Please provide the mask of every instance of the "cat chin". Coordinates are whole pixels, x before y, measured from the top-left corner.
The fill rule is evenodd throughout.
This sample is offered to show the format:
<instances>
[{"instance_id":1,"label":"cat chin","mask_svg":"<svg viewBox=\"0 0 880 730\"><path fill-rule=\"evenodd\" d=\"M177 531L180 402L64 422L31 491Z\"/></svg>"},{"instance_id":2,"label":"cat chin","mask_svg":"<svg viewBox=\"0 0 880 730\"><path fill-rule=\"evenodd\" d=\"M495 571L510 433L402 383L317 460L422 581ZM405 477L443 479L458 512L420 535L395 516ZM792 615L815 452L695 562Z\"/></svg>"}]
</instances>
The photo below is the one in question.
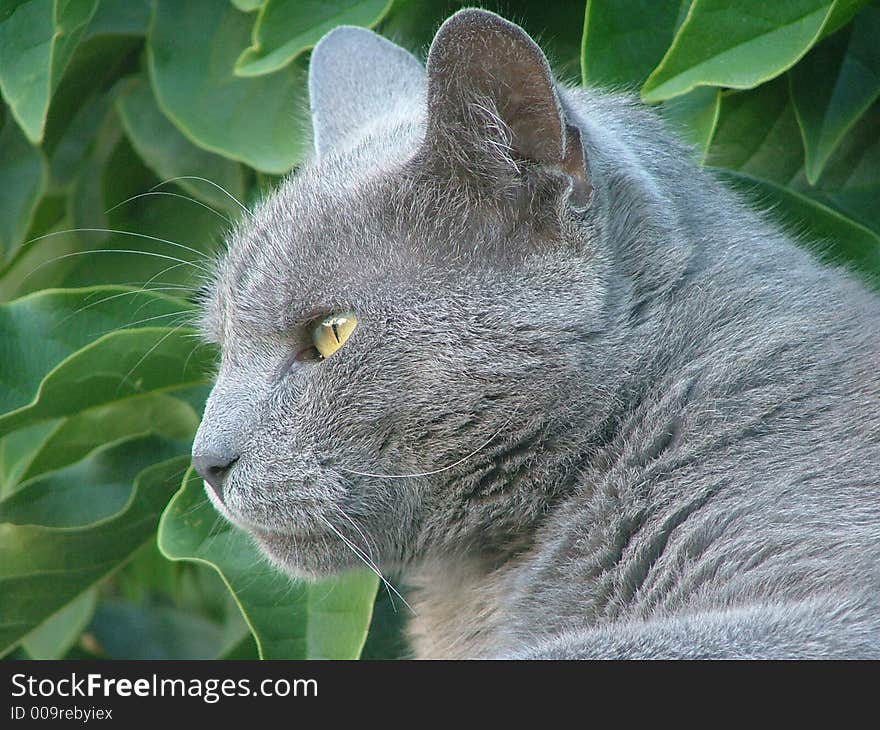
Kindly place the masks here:
<instances>
[{"instance_id":1,"label":"cat chin","mask_svg":"<svg viewBox=\"0 0 880 730\"><path fill-rule=\"evenodd\" d=\"M292 578L313 581L331 576L353 566L351 553L332 536L318 535L293 535L248 529L257 544L270 563Z\"/></svg>"},{"instance_id":2,"label":"cat chin","mask_svg":"<svg viewBox=\"0 0 880 730\"><path fill-rule=\"evenodd\" d=\"M351 551L337 536L321 531L318 526L308 529L294 529L289 526L271 527L240 513L216 497L213 490L205 488L207 495L217 511L229 522L250 535L270 563L292 578L315 581L360 565Z\"/></svg>"}]
</instances>

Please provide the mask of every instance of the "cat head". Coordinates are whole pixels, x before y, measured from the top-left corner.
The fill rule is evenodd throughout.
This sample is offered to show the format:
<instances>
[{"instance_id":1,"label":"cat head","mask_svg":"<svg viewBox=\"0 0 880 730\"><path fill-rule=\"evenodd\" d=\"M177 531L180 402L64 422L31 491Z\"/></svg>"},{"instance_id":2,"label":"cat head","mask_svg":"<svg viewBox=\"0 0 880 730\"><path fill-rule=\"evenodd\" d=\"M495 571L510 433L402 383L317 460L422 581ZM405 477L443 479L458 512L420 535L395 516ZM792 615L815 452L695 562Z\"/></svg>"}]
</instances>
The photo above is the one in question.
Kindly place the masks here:
<instances>
[{"instance_id":1,"label":"cat head","mask_svg":"<svg viewBox=\"0 0 880 730\"><path fill-rule=\"evenodd\" d=\"M233 232L204 305L204 331L222 350L220 366L192 452L213 503L230 520L252 533L270 558L295 575L319 576L371 561L391 567L447 555L497 550L520 539L548 509L570 476L575 446L566 437L586 398L599 397L603 383L585 384L584 369L601 370L602 352L589 344L605 318L602 256L595 245L594 184L580 131L569 121L545 56L523 30L491 13L465 9L446 21L435 36L425 67L407 52L368 30L342 27L325 36L312 53L309 85L315 140L315 153Z\"/></svg>"}]
</instances>

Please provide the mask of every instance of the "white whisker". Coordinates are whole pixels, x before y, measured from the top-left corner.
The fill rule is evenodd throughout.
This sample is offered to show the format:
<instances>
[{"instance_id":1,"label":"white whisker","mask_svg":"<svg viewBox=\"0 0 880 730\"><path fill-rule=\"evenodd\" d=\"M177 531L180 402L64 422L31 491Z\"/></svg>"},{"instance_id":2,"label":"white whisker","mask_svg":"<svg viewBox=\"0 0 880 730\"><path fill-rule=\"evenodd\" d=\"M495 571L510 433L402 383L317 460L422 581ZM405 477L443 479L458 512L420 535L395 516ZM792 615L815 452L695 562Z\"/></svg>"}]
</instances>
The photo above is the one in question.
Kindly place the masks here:
<instances>
[{"instance_id":1,"label":"white whisker","mask_svg":"<svg viewBox=\"0 0 880 730\"><path fill-rule=\"evenodd\" d=\"M373 555L374 547L357 524L340 506L334 504L332 505L335 509L355 530L359 535L363 541L368 555L371 559L375 561L375 557Z\"/></svg>"},{"instance_id":2,"label":"white whisker","mask_svg":"<svg viewBox=\"0 0 880 730\"><path fill-rule=\"evenodd\" d=\"M131 376L137 369L164 341L184 327L187 323L182 323L171 329L158 340L135 364L126 374L121 380L117 389L117 393L121 390L122 386L126 383Z\"/></svg>"},{"instance_id":3,"label":"white whisker","mask_svg":"<svg viewBox=\"0 0 880 730\"><path fill-rule=\"evenodd\" d=\"M22 280L22 285L30 277L41 269L46 266L68 258L86 255L103 253L104 254L122 254L143 255L177 262L184 265L188 265L210 276L211 272L207 269L193 262L166 255L153 252L142 251L126 249L96 249L94 250L73 252L54 258L39 265L29 272Z\"/></svg>"},{"instance_id":4,"label":"white whisker","mask_svg":"<svg viewBox=\"0 0 880 730\"><path fill-rule=\"evenodd\" d=\"M105 228L94 228L86 227L55 231L30 239L21 245L29 245L38 241L60 235L71 234L83 232L100 233L129 236L161 243L182 249L196 254L201 261L210 263L211 259L203 252L193 247L163 238L131 231ZM196 262L179 259L172 259L195 266ZM148 254L152 252L138 251L137 253ZM94 251L84 251L80 254L92 253ZM204 269L206 273L210 274L210 270ZM106 249L112 252L116 249Z\"/></svg>"},{"instance_id":5,"label":"white whisker","mask_svg":"<svg viewBox=\"0 0 880 730\"><path fill-rule=\"evenodd\" d=\"M100 332L89 333L89 336L100 336L125 329L131 328L135 328L143 324L168 317L186 315L190 315L193 313L183 310L178 311L169 312L145 318L135 321L126 323L118 327ZM191 323L184 320L180 325L181 327L186 326Z\"/></svg>"},{"instance_id":6,"label":"white whisker","mask_svg":"<svg viewBox=\"0 0 880 730\"><path fill-rule=\"evenodd\" d=\"M338 505L334 503L332 506L338 514L346 520L354 529L363 540L367 555L375 565L376 558L373 556L374 548L371 542L353 519ZM387 585L383 585L388 595L392 609L396 614L397 610L393 596Z\"/></svg>"},{"instance_id":7,"label":"white whisker","mask_svg":"<svg viewBox=\"0 0 880 730\"><path fill-rule=\"evenodd\" d=\"M240 207L243 212L250 216L254 214L237 198L222 186L213 181L203 177L187 175L185 176L177 176L163 181L154 186L150 191L154 191L161 186L181 180L195 180L207 183L218 189L226 195Z\"/></svg>"},{"instance_id":8,"label":"white whisker","mask_svg":"<svg viewBox=\"0 0 880 730\"><path fill-rule=\"evenodd\" d=\"M393 591L414 615L417 615L415 611L397 589L387 581L378 568L351 542L343 535L325 518L321 515L317 516L338 536L370 570L376 574L386 587Z\"/></svg>"},{"instance_id":9,"label":"white whisker","mask_svg":"<svg viewBox=\"0 0 880 730\"><path fill-rule=\"evenodd\" d=\"M182 199L200 206L210 211L225 221L230 225L234 225L234 223L230 218L214 208L192 197L173 192L153 190L132 196L118 203L105 211L104 214L106 215L124 205L138 199L150 196L164 196L178 198Z\"/></svg>"},{"instance_id":10,"label":"white whisker","mask_svg":"<svg viewBox=\"0 0 880 730\"><path fill-rule=\"evenodd\" d=\"M62 325L70 319L80 313L98 305L126 296L140 295L152 292L177 291L178 290L191 291L190 287L178 286L166 286L146 288L146 284L140 288L111 295L89 303L79 308L61 320L53 326L53 329ZM148 299L146 303L140 306L133 314L136 314L142 307L155 302L155 299ZM175 267L168 267L173 268L181 265L176 263ZM165 272L160 272L157 276ZM152 279L147 282L148 285Z\"/></svg>"}]
</instances>

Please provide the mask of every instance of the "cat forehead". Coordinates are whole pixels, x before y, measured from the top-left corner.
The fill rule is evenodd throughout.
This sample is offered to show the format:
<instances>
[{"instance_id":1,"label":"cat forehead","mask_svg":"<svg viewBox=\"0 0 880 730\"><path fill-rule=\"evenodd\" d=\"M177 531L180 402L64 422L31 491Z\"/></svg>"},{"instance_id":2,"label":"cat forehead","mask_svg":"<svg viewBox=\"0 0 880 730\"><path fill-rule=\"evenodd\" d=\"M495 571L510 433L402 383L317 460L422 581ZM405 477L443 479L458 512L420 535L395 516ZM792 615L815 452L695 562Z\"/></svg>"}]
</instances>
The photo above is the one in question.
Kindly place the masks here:
<instances>
[{"instance_id":1,"label":"cat forehead","mask_svg":"<svg viewBox=\"0 0 880 730\"><path fill-rule=\"evenodd\" d=\"M393 174L350 178L348 184L340 184L332 170L328 174L325 163L305 166L242 221L228 240L227 252L218 262L216 276L206 305L208 318L215 320L211 328L238 326L255 330L282 329L318 310L345 308L384 308L413 288L424 289L428 279L437 280L440 268L439 247L435 227L395 183Z\"/></svg>"},{"instance_id":2,"label":"cat forehead","mask_svg":"<svg viewBox=\"0 0 880 730\"><path fill-rule=\"evenodd\" d=\"M346 309L384 311L397 310L411 300L425 302L454 291L480 294L474 290L513 271L524 275L522 252L554 248L556 232L549 232L537 211L529 207L524 218L515 203L500 194L490 198L474 198L468 189L426 172L412 156L414 148L405 135L391 135L401 143L393 154L383 151L379 157L365 140L361 158L354 149L342 157L309 161L241 222L228 241L228 252L221 258L204 314L210 333L231 327L254 332L283 331L318 310ZM380 160L369 166L363 159Z\"/></svg>"}]
</instances>

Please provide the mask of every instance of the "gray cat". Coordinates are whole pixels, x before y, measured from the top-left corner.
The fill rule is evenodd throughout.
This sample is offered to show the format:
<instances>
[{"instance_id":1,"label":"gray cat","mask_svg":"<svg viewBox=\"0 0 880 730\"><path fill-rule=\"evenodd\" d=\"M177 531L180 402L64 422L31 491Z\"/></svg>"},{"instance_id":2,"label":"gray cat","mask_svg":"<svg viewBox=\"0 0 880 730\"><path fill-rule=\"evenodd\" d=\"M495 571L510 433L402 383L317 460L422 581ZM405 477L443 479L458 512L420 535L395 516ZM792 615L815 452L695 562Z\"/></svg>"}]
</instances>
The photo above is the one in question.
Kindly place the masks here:
<instances>
[{"instance_id":1,"label":"gray cat","mask_svg":"<svg viewBox=\"0 0 880 730\"><path fill-rule=\"evenodd\" d=\"M217 509L253 535L269 558L293 576L317 577L368 564L400 573L413 588L410 634L418 657L663 658L880 657L880 301L845 271L824 267L692 162L692 152L670 136L656 115L629 98L557 85L541 50L520 28L488 12L465 9L439 28L425 68L410 54L367 30L344 27L327 34L312 54L309 80L316 153L233 233L204 307L204 330L222 349L222 362L192 454Z\"/></svg>"}]
</instances>

